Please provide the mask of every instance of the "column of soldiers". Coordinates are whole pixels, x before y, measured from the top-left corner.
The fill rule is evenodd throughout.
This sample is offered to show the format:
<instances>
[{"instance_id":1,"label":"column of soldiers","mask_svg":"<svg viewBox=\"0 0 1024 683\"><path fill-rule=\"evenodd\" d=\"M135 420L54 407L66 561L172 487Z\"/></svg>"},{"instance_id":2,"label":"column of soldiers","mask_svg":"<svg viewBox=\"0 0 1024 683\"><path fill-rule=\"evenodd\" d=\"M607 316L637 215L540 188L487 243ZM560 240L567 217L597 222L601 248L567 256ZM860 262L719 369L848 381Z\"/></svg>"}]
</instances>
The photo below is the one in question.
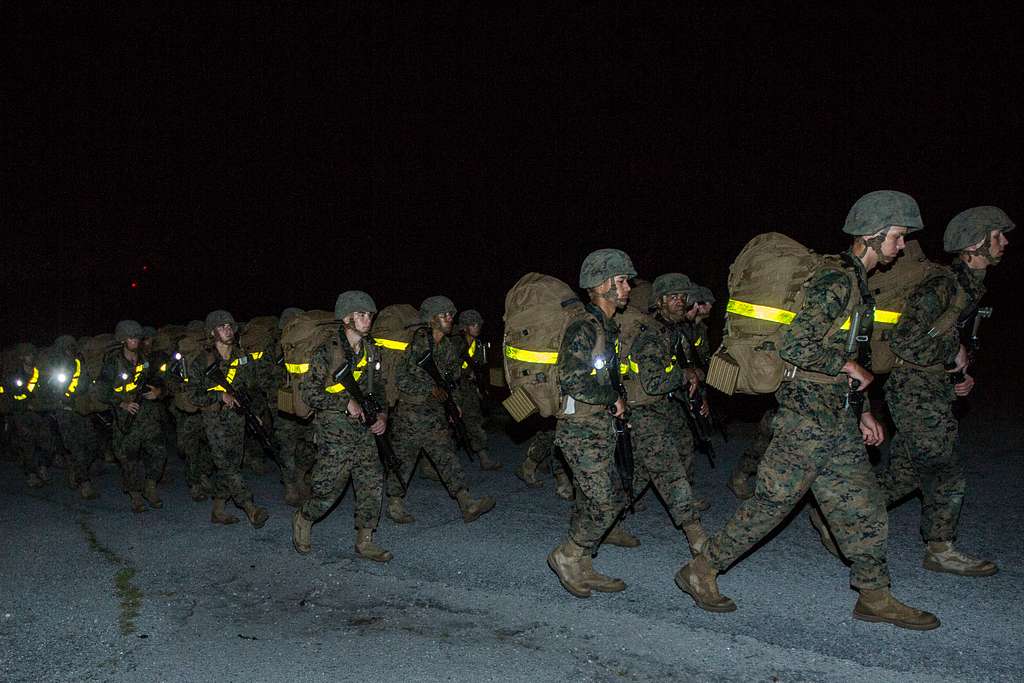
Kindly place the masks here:
<instances>
[{"instance_id":1,"label":"column of soldiers","mask_svg":"<svg viewBox=\"0 0 1024 683\"><path fill-rule=\"evenodd\" d=\"M901 603L892 593L887 558L887 510L920 489L925 569L967 576L988 576L998 571L995 563L965 554L953 545L966 488L952 404L975 387L955 323L979 305L986 270L1002 261L1014 223L997 207L976 207L958 214L945 228L944 249L956 259L950 268L939 268L917 286L892 334L891 346L897 360L884 391L897 431L886 466L876 475L865 449L886 439L868 400L858 415L848 413L848 395L869 389L876 377L848 345L842 323L855 306L874 306L867 274L898 259L906 235L924 227L918 205L908 194L877 190L855 202L843 227L851 246L806 282L804 304L784 333L778 355L796 369L774 394L779 407L767 412L727 484L742 502L723 527L708 536L699 515L709 504L694 493L694 447L677 398L699 390L710 353L706 323L715 297L681 273L666 273L654 279L644 318L622 347L616 315L626 307L637 271L628 255L617 249L596 250L583 260L578 285L587 293L586 314L570 323L556 359L564 410L538 432L516 474L528 487L539 487L538 465L550 460L558 494L573 501L569 529L546 559L562 586L575 597L625 590L625 581L596 571L592 559L603 542L634 548L641 542L621 527L630 502L655 488L694 558L676 572L675 582L702 610L732 612L737 605L719 591L717 578L782 522L809 492L817 504L812 519L830 550L850 564L850 583L859 593L853 617L923 631L940 626L936 615ZM282 447L274 454L292 515L292 543L298 553L312 552L312 527L328 513L351 480L355 499L355 552L360 558L386 563L394 556L372 539L382 511L398 525L416 521L405 507L410 478L422 460L430 466L469 524L494 508L495 499L471 497L444 407L454 399L482 470L502 467L489 453L479 394L482 315L464 310L455 331L456 306L445 296L430 296L419 306L420 321L397 367L398 403L393 409L363 402L362 396L384 395L386 379L370 330L378 307L368 293L352 290L339 294L335 306L336 332L315 349L298 391L315 414L307 421L264 410L266 425ZM156 335L130 319L119 322L97 378L88 377L73 337L58 337L46 365L63 369L48 378L31 344L18 344L0 386L12 450L31 488L45 485L55 453L62 453L69 483L86 500L97 496L90 474L101 444L90 420L72 409L82 388L94 382L99 400L112 410L112 445L133 512L163 506L157 490L166 463L170 420L193 500L212 499L211 522L226 525L240 521L225 509L230 499L258 529L270 516L254 500L242 474L248 419L240 410L251 400L268 407L287 376L274 360L282 356L279 343L257 353L239 348L237 324L229 312L217 310L189 328L204 341L185 358L148 351L146 340ZM625 481L615 466L617 430L628 423L636 466L632 482ZM397 461L381 464L381 441L391 444ZM284 310L279 327L302 310Z\"/></svg>"}]
</instances>

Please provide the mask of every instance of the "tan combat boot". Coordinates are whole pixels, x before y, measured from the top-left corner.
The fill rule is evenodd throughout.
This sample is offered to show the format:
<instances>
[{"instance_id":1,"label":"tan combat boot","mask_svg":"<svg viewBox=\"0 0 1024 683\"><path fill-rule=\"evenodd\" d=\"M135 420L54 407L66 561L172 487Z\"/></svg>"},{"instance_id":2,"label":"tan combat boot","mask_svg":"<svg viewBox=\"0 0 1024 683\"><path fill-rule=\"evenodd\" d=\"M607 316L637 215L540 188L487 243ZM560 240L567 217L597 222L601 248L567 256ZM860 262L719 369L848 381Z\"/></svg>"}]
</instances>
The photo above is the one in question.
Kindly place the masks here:
<instances>
[{"instance_id":1,"label":"tan combat boot","mask_svg":"<svg viewBox=\"0 0 1024 683\"><path fill-rule=\"evenodd\" d=\"M623 529L620 524L616 524L603 540L608 544L626 548L633 548L641 546L640 540L630 534Z\"/></svg>"},{"instance_id":2,"label":"tan combat boot","mask_svg":"<svg viewBox=\"0 0 1024 683\"><path fill-rule=\"evenodd\" d=\"M808 518L812 526L818 533L822 544L830 554L840 559L840 553L825 522L817 508L811 506L808 513Z\"/></svg>"},{"instance_id":3,"label":"tan combat boot","mask_svg":"<svg viewBox=\"0 0 1024 683\"><path fill-rule=\"evenodd\" d=\"M284 488L284 501L288 506L297 507L305 500L297 483L285 483Z\"/></svg>"},{"instance_id":4,"label":"tan combat boot","mask_svg":"<svg viewBox=\"0 0 1024 683\"><path fill-rule=\"evenodd\" d=\"M565 500L572 500L574 496L573 486L569 477L564 471L560 471L555 474L555 493L561 498Z\"/></svg>"},{"instance_id":5,"label":"tan combat boot","mask_svg":"<svg viewBox=\"0 0 1024 683\"><path fill-rule=\"evenodd\" d=\"M254 502L250 500L243 505L243 509L251 524L255 528L262 528L269 518L268 512L263 508L256 506Z\"/></svg>"},{"instance_id":6,"label":"tan combat boot","mask_svg":"<svg viewBox=\"0 0 1024 683\"><path fill-rule=\"evenodd\" d=\"M626 584L620 579L607 576L595 571L592 564L592 556L588 553L584 552L581 562L583 573L583 581L586 586L593 591L604 592L620 592L625 590Z\"/></svg>"},{"instance_id":7,"label":"tan combat boot","mask_svg":"<svg viewBox=\"0 0 1024 683\"><path fill-rule=\"evenodd\" d=\"M206 494L202 485L197 483L190 486L189 489L189 494L192 500L198 502L206 500L208 496Z\"/></svg>"},{"instance_id":8,"label":"tan combat boot","mask_svg":"<svg viewBox=\"0 0 1024 683\"><path fill-rule=\"evenodd\" d=\"M85 480L78 485L78 492L82 500L93 500L99 497L90 480Z\"/></svg>"},{"instance_id":9,"label":"tan combat boot","mask_svg":"<svg viewBox=\"0 0 1024 683\"><path fill-rule=\"evenodd\" d=\"M415 522L415 518L404 509L404 499L398 495L389 497L386 513L389 519L398 524L406 524Z\"/></svg>"},{"instance_id":10,"label":"tan combat boot","mask_svg":"<svg viewBox=\"0 0 1024 683\"><path fill-rule=\"evenodd\" d=\"M922 567L931 571L942 572L971 577L990 576L997 573L998 567L991 561L974 558L964 554L954 548L952 542L928 542Z\"/></svg>"},{"instance_id":11,"label":"tan combat boot","mask_svg":"<svg viewBox=\"0 0 1024 683\"><path fill-rule=\"evenodd\" d=\"M503 464L500 462L491 458L487 449L483 449L477 453L479 460L480 469L487 471L497 470L502 468Z\"/></svg>"},{"instance_id":12,"label":"tan combat boot","mask_svg":"<svg viewBox=\"0 0 1024 683\"><path fill-rule=\"evenodd\" d=\"M892 596L889 587L880 589L861 589L859 598L853 610L853 615L856 619L869 622L881 622L890 623L898 627L914 630L930 630L940 627L940 622L935 615L905 605Z\"/></svg>"},{"instance_id":13,"label":"tan combat boot","mask_svg":"<svg viewBox=\"0 0 1024 683\"><path fill-rule=\"evenodd\" d=\"M519 467L514 472L515 476L530 488L538 488L543 486L543 482L537 479L537 463L529 458L525 458Z\"/></svg>"},{"instance_id":14,"label":"tan combat boot","mask_svg":"<svg viewBox=\"0 0 1024 683\"><path fill-rule=\"evenodd\" d=\"M547 556L547 564L558 577L560 582L565 589L576 597L586 598L591 596L591 589L587 584L583 558L587 553L585 549L570 540L566 540L563 544L559 545Z\"/></svg>"},{"instance_id":15,"label":"tan combat boot","mask_svg":"<svg viewBox=\"0 0 1024 683\"><path fill-rule=\"evenodd\" d=\"M147 479L145 482L145 486L143 496L149 503L151 507L159 509L162 508L162 502L156 490L156 481Z\"/></svg>"},{"instance_id":16,"label":"tan combat boot","mask_svg":"<svg viewBox=\"0 0 1024 683\"><path fill-rule=\"evenodd\" d=\"M225 513L225 499L221 498L213 498L213 502L211 514L211 523L227 525L238 523L240 521L238 517Z\"/></svg>"},{"instance_id":17,"label":"tan combat boot","mask_svg":"<svg viewBox=\"0 0 1024 683\"><path fill-rule=\"evenodd\" d=\"M736 605L730 598L720 595L717 584L717 571L713 568L705 555L700 554L689 563L683 566L675 575L675 583L684 592L690 595L698 607L707 611L721 613L736 611Z\"/></svg>"},{"instance_id":18,"label":"tan combat boot","mask_svg":"<svg viewBox=\"0 0 1024 683\"><path fill-rule=\"evenodd\" d=\"M392 553L375 544L372 538L373 533L373 529L358 529L355 547L356 552L359 557L373 561L383 563L390 561L393 557Z\"/></svg>"},{"instance_id":19,"label":"tan combat boot","mask_svg":"<svg viewBox=\"0 0 1024 683\"><path fill-rule=\"evenodd\" d=\"M135 513L141 513L146 511L146 507L141 493L137 491L129 491L131 506L131 510Z\"/></svg>"},{"instance_id":20,"label":"tan combat boot","mask_svg":"<svg viewBox=\"0 0 1024 683\"><path fill-rule=\"evenodd\" d=\"M745 500L750 498L754 495L754 490L749 483L749 479L745 473L737 470L732 475L727 483L727 486L739 500Z\"/></svg>"},{"instance_id":21,"label":"tan combat boot","mask_svg":"<svg viewBox=\"0 0 1024 683\"><path fill-rule=\"evenodd\" d=\"M477 500L472 499L467 489L463 489L458 492L456 497L463 516L464 523L471 523L494 508L495 504L495 500L489 496L485 496Z\"/></svg>"},{"instance_id":22,"label":"tan combat boot","mask_svg":"<svg viewBox=\"0 0 1024 683\"><path fill-rule=\"evenodd\" d=\"M311 530L313 522L305 518L300 509L294 511L292 519L293 546L298 553L303 554L308 554L311 550Z\"/></svg>"},{"instance_id":23,"label":"tan combat boot","mask_svg":"<svg viewBox=\"0 0 1024 683\"><path fill-rule=\"evenodd\" d=\"M683 531L688 542L692 557L696 557L703 552L709 540L699 520L684 526Z\"/></svg>"}]
</instances>

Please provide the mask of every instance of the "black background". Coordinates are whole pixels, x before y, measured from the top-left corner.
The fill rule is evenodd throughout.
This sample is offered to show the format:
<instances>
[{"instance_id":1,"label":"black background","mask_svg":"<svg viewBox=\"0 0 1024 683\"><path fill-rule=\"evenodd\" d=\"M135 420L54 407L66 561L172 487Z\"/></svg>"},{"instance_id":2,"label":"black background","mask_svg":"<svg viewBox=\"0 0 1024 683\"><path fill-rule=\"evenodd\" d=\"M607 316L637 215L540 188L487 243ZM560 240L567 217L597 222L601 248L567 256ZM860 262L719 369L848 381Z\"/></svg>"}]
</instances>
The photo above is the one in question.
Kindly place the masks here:
<instances>
[{"instance_id":1,"label":"black background","mask_svg":"<svg viewBox=\"0 0 1024 683\"><path fill-rule=\"evenodd\" d=\"M4 4L4 138L2 342L50 342L58 333L98 334L125 317L156 325L204 317L211 308L228 308L241 320L290 306L330 309L338 292L355 287L370 291L381 306L441 293L489 318L491 336L499 335L504 293L525 271L546 271L575 285L581 258L591 249L615 245L631 254L643 278L678 270L709 286L723 299L728 265L748 238L767 229L781 230L820 251L839 251L847 244L840 227L853 200L872 189L897 188L918 198L928 228L921 238L929 255L941 257L941 232L949 218L966 207L994 203L1021 220L1021 24L1016 13L974 6L897 12L850 5L831 11L812 3L774 3L769 6L602 3L520 8L469 2L355 6L331 4L207 3L184 9L170 3ZM1016 244L988 281L1004 324L1013 320Z\"/></svg>"}]
</instances>

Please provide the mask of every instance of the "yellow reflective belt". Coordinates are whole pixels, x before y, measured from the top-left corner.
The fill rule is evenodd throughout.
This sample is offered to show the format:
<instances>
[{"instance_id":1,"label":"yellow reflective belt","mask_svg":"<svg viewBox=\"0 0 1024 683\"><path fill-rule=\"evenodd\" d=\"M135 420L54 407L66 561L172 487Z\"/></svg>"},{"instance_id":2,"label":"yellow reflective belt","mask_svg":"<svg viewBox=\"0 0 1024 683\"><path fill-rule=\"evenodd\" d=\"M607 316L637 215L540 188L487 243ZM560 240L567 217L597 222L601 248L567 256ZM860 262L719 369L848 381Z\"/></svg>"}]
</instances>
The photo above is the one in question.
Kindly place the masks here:
<instances>
[{"instance_id":1,"label":"yellow reflective belt","mask_svg":"<svg viewBox=\"0 0 1024 683\"><path fill-rule=\"evenodd\" d=\"M72 394L76 392L80 377L81 371L81 364L80 360L76 358L75 361L75 371L67 390L64 395L70 398Z\"/></svg>"},{"instance_id":2,"label":"yellow reflective belt","mask_svg":"<svg viewBox=\"0 0 1024 683\"><path fill-rule=\"evenodd\" d=\"M510 359L525 362L544 364L556 364L558 359L558 352L542 352L516 348L509 346L505 346L504 349L505 356Z\"/></svg>"},{"instance_id":3,"label":"yellow reflective belt","mask_svg":"<svg viewBox=\"0 0 1024 683\"><path fill-rule=\"evenodd\" d=\"M367 356L365 347L361 358L352 374L354 379L358 381L364 372L358 369L366 366L367 362ZM324 388L327 393L339 393L345 389L344 385L339 382Z\"/></svg>"},{"instance_id":4,"label":"yellow reflective belt","mask_svg":"<svg viewBox=\"0 0 1024 683\"><path fill-rule=\"evenodd\" d=\"M285 366L287 371L292 374L303 374L309 371L310 363L286 363Z\"/></svg>"},{"instance_id":5,"label":"yellow reflective belt","mask_svg":"<svg viewBox=\"0 0 1024 683\"><path fill-rule=\"evenodd\" d=\"M29 393L33 392L38 382L39 376L39 372L38 368L34 367L32 375L27 384L26 388Z\"/></svg>"},{"instance_id":6,"label":"yellow reflective belt","mask_svg":"<svg viewBox=\"0 0 1024 683\"><path fill-rule=\"evenodd\" d=\"M875 323L890 324L897 324L901 315L899 312L875 309L873 319ZM841 327L842 330L848 330L850 326L850 320L848 317Z\"/></svg>"},{"instance_id":7,"label":"yellow reflective belt","mask_svg":"<svg viewBox=\"0 0 1024 683\"><path fill-rule=\"evenodd\" d=\"M375 338L375 343L379 346L395 350L404 351L408 347L408 343L394 340Z\"/></svg>"},{"instance_id":8,"label":"yellow reflective belt","mask_svg":"<svg viewBox=\"0 0 1024 683\"><path fill-rule=\"evenodd\" d=\"M633 361L630 356L628 359L628 366L629 370L638 375L639 373L639 366Z\"/></svg>"},{"instance_id":9,"label":"yellow reflective belt","mask_svg":"<svg viewBox=\"0 0 1024 683\"><path fill-rule=\"evenodd\" d=\"M730 299L727 304L726 310L731 313L742 316L782 324L790 324L795 317L796 314L788 310L748 303Z\"/></svg>"}]
</instances>

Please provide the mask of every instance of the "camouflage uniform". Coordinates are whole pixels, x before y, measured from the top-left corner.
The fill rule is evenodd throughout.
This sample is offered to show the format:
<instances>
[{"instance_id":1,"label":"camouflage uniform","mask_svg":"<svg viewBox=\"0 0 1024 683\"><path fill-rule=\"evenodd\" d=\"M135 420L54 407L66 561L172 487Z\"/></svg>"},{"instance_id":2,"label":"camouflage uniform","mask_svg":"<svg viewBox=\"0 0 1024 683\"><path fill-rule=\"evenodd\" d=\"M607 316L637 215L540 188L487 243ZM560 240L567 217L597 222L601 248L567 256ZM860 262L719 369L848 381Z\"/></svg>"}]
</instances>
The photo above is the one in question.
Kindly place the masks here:
<instances>
[{"instance_id":1,"label":"camouflage uniform","mask_svg":"<svg viewBox=\"0 0 1024 683\"><path fill-rule=\"evenodd\" d=\"M42 468L48 466L54 447L52 434L42 412L36 409L36 391L41 380L39 369L34 366L27 372L20 368L9 374L3 386L5 399L8 403L8 424L11 431L10 438L10 446L15 458L30 481L34 483Z\"/></svg>"},{"instance_id":2,"label":"camouflage uniform","mask_svg":"<svg viewBox=\"0 0 1024 683\"><path fill-rule=\"evenodd\" d=\"M475 338L471 342L462 334L455 334L451 338L456 355L460 362L459 382L455 394L456 401L463 411L462 415L471 448L476 454L488 449L487 435L483 426L484 418L481 407L481 399L477 386L476 373L484 371L477 364L476 349L478 342Z\"/></svg>"},{"instance_id":3,"label":"camouflage uniform","mask_svg":"<svg viewBox=\"0 0 1024 683\"><path fill-rule=\"evenodd\" d=\"M945 270L921 283L910 296L891 340L891 349L899 357L886 384L886 401L898 431L892 442L888 465L878 476L888 506L919 488L923 497L920 530L925 542L950 542L954 540L966 487L963 465L957 451L958 425L952 411L955 394L945 365L953 366L960 344L955 326L935 337L928 334L938 319L955 307L949 314L956 317L963 310L976 306L985 291L982 281L985 271L975 271L958 262L951 271Z\"/></svg>"},{"instance_id":4,"label":"camouflage uniform","mask_svg":"<svg viewBox=\"0 0 1024 683\"><path fill-rule=\"evenodd\" d=\"M234 390L242 391L253 397L259 390L259 361L233 344L228 360L221 358L214 347L204 350L189 362L189 381L186 386L191 402L200 408L211 460L215 469L211 484L211 496L216 499L232 498L240 508L252 502L253 496L241 474L245 430L245 417L239 412L226 408L221 398L224 389L215 387L204 371L215 360Z\"/></svg>"},{"instance_id":5,"label":"camouflage uniform","mask_svg":"<svg viewBox=\"0 0 1024 683\"><path fill-rule=\"evenodd\" d=\"M121 465L124 487L130 493L142 493L145 480L155 481L160 478L166 459L166 450L161 420L161 404L156 400L145 400L141 395L149 391L143 382L152 375L150 362L139 350L135 364L126 359L122 345L105 357L96 388L100 400L113 408L113 442L115 455ZM132 401L139 403L139 410L134 417L118 407L123 403ZM150 384L160 384L155 380L150 380Z\"/></svg>"},{"instance_id":6,"label":"camouflage uniform","mask_svg":"<svg viewBox=\"0 0 1024 683\"><path fill-rule=\"evenodd\" d=\"M569 539L579 547L593 552L604 534L614 523L625 505L622 496L616 488L612 474L616 441L613 418L606 408L616 402L619 396L608 374L619 371L613 352L618 342L618 326L595 306L587 305L589 317L570 323L560 347L557 363L561 392L570 405L557 420L555 443L561 450L573 474L575 491L575 501L570 524ZM599 348L603 338L603 350Z\"/></svg>"},{"instance_id":7,"label":"camouflage uniform","mask_svg":"<svg viewBox=\"0 0 1024 683\"><path fill-rule=\"evenodd\" d=\"M339 334L327 344L323 344L314 351L308 372L304 374L299 389L306 404L316 411L313 422L314 438L318 454L310 476L313 495L300 506L301 513L308 521L317 521L330 510L344 490L351 475L353 481L355 525L357 529L375 529L379 521L384 478L374 436L364 425L347 413L347 406L351 397L342 384L335 382L331 376L344 359L356 357L347 340ZM353 376L365 394L383 394L385 377L379 371L379 353L372 344L365 342L353 366Z\"/></svg>"},{"instance_id":8,"label":"camouflage uniform","mask_svg":"<svg viewBox=\"0 0 1024 683\"><path fill-rule=\"evenodd\" d=\"M685 390L685 376L673 357L673 350L678 342L673 329L652 318L640 331L629 349L627 385L638 384L638 389L630 388L631 412L629 422L632 428L633 446L635 459L634 490L639 495L650 482L664 501L675 525L681 528L699 520L699 516L693 505L693 493L684 468L677 425L672 424L678 417L674 403L667 395L671 392ZM638 405L633 404L634 394L642 396Z\"/></svg>"},{"instance_id":9,"label":"camouflage uniform","mask_svg":"<svg viewBox=\"0 0 1024 683\"><path fill-rule=\"evenodd\" d=\"M74 411L74 401L79 394L89 390L91 380L81 359L70 345L64 342L60 337L55 344L47 386L55 402L54 419L61 442L70 455L67 463L69 484L74 488L91 481L90 468L93 461L97 458L99 445L88 417Z\"/></svg>"},{"instance_id":10,"label":"camouflage uniform","mask_svg":"<svg viewBox=\"0 0 1024 683\"><path fill-rule=\"evenodd\" d=\"M435 346L430 328L418 328L398 365L396 383L401 395L389 424L393 447L407 473L412 470L422 447L451 496L466 488L465 476L456 454L443 405L431 396L435 384L426 371L416 365L416 361L433 346L434 361L444 377L455 377L459 371L461 362L450 339L446 335ZM389 473L387 484L388 497L403 496L401 488L393 473Z\"/></svg>"},{"instance_id":11,"label":"camouflage uniform","mask_svg":"<svg viewBox=\"0 0 1024 683\"><path fill-rule=\"evenodd\" d=\"M210 489L210 479L215 469L207 440L205 428L201 412L189 413L175 406L171 411L175 420L178 451L184 459L186 480L190 488L195 487L196 498L201 500L202 494L209 495L214 492Z\"/></svg>"},{"instance_id":12,"label":"camouflage uniform","mask_svg":"<svg viewBox=\"0 0 1024 683\"><path fill-rule=\"evenodd\" d=\"M783 384L776 393L779 405L772 441L760 464L755 496L743 502L734 515L710 541L705 554L711 566L721 572L779 525L810 489L814 493L844 555L851 561L851 584L862 589L881 589L889 586L886 550L888 528L883 497L869 463L856 416L843 409L848 385L842 381L826 383L799 378ZM804 370L842 379L841 370L848 357L845 351L846 333L840 330L825 338L839 317L845 315L848 300L859 292L858 282L866 285L866 273L859 259L854 258L854 267L822 269L808 284L802 309L785 332L779 352L783 359Z\"/></svg>"},{"instance_id":13,"label":"camouflage uniform","mask_svg":"<svg viewBox=\"0 0 1024 683\"><path fill-rule=\"evenodd\" d=\"M755 432L754 439L742 453L730 476L730 486L739 498L748 498L752 493L747 482L749 478L756 475L759 464L771 441L773 433L772 428L776 413L776 408L771 408L762 415Z\"/></svg>"}]
</instances>

